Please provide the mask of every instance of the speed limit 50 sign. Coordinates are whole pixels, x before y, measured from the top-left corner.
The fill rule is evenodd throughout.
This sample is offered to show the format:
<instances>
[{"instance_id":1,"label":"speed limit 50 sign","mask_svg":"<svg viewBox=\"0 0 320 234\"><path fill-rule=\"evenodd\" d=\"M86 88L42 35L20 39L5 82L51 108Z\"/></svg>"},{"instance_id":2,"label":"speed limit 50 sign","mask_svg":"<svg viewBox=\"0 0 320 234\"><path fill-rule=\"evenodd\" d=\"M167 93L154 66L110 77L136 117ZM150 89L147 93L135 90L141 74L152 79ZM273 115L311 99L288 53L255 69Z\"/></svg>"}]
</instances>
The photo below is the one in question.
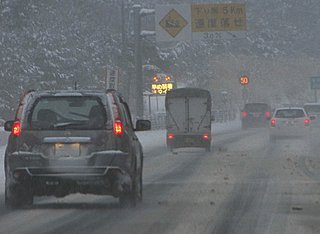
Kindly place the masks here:
<instances>
[{"instance_id":1,"label":"speed limit 50 sign","mask_svg":"<svg viewBox=\"0 0 320 234\"><path fill-rule=\"evenodd\" d=\"M240 84L243 85L248 85L249 83L249 77L244 75L245 76L241 76L239 80Z\"/></svg>"}]
</instances>

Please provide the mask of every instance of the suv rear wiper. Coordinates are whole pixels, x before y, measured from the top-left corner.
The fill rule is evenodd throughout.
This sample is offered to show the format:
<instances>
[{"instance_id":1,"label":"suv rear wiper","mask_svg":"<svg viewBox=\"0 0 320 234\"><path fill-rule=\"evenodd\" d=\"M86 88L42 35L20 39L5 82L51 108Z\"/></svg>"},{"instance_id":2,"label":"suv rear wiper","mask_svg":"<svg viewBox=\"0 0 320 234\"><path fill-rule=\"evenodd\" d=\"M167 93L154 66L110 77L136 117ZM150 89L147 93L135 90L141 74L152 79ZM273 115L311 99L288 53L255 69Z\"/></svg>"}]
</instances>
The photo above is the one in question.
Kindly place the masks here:
<instances>
[{"instance_id":1,"label":"suv rear wiper","mask_svg":"<svg viewBox=\"0 0 320 234\"><path fill-rule=\"evenodd\" d=\"M53 125L53 126L56 130L56 128L61 128L73 126L85 126L89 125L87 123L75 122L65 122L61 123L58 123Z\"/></svg>"}]
</instances>

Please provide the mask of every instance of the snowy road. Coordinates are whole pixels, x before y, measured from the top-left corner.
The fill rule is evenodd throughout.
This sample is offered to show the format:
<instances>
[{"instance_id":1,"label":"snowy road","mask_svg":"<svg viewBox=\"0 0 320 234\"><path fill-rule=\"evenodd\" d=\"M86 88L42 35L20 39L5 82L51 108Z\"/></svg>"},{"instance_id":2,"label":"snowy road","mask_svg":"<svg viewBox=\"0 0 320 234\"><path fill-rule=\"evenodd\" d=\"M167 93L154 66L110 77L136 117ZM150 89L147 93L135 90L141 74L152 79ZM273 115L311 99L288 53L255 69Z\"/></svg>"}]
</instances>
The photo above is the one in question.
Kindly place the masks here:
<instances>
[{"instance_id":1,"label":"snowy road","mask_svg":"<svg viewBox=\"0 0 320 234\"><path fill-rule=\"evenodd\" d=\"M4 209L3 192L3 185L0 206L0 233L149 233L252 233L320 233L320 200L319 196L320 162L316 153L319 149L316 139L305 139L282 140L269 145L268 134L260 129L241 131L239 124L215 126L214 145L214 152L207 153L203 150L191 149L179 150L176 156L166 151L164 131L154 131L138 135L143 143L145 155L144 172L144 202L135 209L120 209L116 199L102 196L74 195L63 198L37 198L34 205L29 208L13 211Z\"/></svg>"}]
</instances>

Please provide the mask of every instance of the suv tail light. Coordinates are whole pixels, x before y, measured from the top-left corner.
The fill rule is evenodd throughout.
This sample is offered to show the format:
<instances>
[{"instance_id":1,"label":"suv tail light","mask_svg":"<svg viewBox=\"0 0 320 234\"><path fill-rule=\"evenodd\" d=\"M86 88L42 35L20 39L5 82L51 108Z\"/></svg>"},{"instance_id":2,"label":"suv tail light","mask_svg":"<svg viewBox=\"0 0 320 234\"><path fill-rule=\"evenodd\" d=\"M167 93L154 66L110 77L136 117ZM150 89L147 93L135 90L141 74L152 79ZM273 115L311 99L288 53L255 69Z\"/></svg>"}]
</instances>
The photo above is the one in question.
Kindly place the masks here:
<instances>
[{"instance_id":1,"label":"suv tail light","mask_svg":"<svg viewBox=\"0 0 320 234\"><path fill-rule=\"evenodd\" d=\"M270 123L272 127L275 127L276 123L276 120L275 119L271 119Z\"/></svg>"},{"instance_id":2,"label":"suv tail light","mask_svg":"<svg viewBox=\"0 0 320 234\"><path fill-rule=\"evenodd\" d=\"M170 133L167 135L167 138L171 140L174 139L174 134Z\"/></svg>"},{"instance_id":3,"label":"suv tail light","mask_svg":"<svg viewBox=\"0 0 320 234\"><path fill-rule=\"evenodd\" d=\"M247 112L243 111L242 113L242 117L245 118L247 117Z\"/></svg>"},{"instance_id":4,"label":"suv tail light","mask_svg":"<svg viewBox=\"0 0 320 234\"><path fill-rule=\"evenodd\" d=\"M114 134L117 135L121 135L123 132L123 128L122 124L120 120L116 120L114 123Z\"/></svg>"},{"instance_id":5,"label":"suv tail light","mask_svg":"<svg viewBox=\"0 0 320 234\"><path fill-rule=\"evenodd\" d=\"M21 132L21 126L19 121L17 121L13 123L12 128L12 132L13 136L18 137L20 136Z\"/></svg>"},{"instance_id":6,"label":"suv tail light","mask_svg":"<svg viewBox=\"0 0 320 234\"><path fill-rule=\"evenodd\" d=\"M310 122L310 119L306 118L304 120L304 124L305 126L309 126Z\"/></svg>"}]
</instances>

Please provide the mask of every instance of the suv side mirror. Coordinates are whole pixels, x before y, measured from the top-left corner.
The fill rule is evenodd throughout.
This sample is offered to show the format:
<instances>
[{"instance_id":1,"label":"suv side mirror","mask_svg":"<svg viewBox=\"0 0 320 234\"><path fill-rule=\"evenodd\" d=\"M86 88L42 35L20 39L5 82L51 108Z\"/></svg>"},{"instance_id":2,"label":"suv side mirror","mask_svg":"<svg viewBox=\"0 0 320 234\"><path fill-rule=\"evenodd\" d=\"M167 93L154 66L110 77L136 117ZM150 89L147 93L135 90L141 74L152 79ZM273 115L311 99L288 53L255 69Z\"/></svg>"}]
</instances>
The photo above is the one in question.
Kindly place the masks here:
<instances>
[{"instance_id":1,"label":"suv side mirror","mask_svg":"<svg viewBox=\"0 0 320 234\"><path fill-rule=\"evenodd\" d=\"M6 131L11 131L12 129L12 125L13 127L14 121L12 120L8 121L6 121L4 125L5 132Z\"/></svg>"},{"instance_id":2,"label":"suv side mirror","mask_svg":"<svg viewBox=\"0 0 320 234\"><path fill-rule=\"evenodd\" d=\"M211 119L212 122L215 121L215 116L213 115L212 114Z\"/></svg>"},{"instance_id":3,"label":"suv side mirror","mask_svg":"<svg viewBox=\"0 0 320 234\"><path fill-rule=\"evenodd\" d=\"M134 130L139 131L143 131L150 130L151 128L151 122L148 120L137 120L136 123L136 129Z\"/></svg>"}]
</instances>

